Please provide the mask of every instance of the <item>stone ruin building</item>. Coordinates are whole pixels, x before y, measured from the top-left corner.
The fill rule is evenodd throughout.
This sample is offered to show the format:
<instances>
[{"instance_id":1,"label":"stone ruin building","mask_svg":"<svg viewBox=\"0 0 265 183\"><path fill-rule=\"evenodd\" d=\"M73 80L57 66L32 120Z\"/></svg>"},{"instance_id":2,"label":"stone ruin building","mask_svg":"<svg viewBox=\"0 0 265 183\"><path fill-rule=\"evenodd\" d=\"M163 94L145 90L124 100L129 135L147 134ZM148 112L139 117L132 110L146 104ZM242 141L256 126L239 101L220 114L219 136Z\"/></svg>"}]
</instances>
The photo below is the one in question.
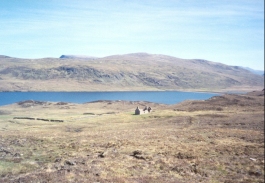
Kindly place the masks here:
<instances>
[{"instance_id":1,"label":"stone ruin building","mask_svg":"<svg viewBox=\"0 0 265 183\"><path fill-rule=\"evenodd\" d=\"M150 113L152 109L150 108L152 107L145 107L144 109L140 109L137 105L137 107L135 111L135 115L138 115Z\"/></svg>"}]
</instances>

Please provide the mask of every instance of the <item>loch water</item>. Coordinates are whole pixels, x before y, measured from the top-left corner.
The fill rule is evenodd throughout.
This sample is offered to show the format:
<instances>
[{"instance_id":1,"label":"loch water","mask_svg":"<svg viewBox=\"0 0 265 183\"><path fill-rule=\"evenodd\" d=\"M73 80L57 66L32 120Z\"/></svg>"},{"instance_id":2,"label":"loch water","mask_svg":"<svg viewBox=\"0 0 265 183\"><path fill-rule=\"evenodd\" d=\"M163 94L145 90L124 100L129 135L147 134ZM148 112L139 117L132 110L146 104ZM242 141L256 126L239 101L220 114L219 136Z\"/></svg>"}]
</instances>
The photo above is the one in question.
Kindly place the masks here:
<instances>
[{"instance_id":1,"label":"loch water","mask_svg":"<svg viewBox=\"0 0 265 183\"><path fill-rule=\"evenodd\" d=\"M100 100L116 100L137 101L146 101L158 103L169 104L174 104L179 103L185 100L205 100L217 95L219 94L214 93L192 92L169 91L136 91L132 92L0 92L0 106L6 105L22 101L31 100L57 102L83 103Z\"/></svg>"}]
</instances>

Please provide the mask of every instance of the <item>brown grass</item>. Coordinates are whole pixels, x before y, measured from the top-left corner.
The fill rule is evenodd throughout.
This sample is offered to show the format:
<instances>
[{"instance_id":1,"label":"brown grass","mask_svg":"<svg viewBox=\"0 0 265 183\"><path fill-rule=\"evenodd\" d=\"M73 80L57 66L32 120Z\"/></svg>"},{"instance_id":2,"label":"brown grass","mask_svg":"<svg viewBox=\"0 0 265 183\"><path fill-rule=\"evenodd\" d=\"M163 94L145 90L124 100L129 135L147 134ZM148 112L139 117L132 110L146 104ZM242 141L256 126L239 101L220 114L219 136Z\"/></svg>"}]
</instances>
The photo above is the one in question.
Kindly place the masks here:
<instances>
[{"instance_id":1,"label":"brown grass","mask_svg":"<svg viewBox=\"0 0 265 183\"><path fill-rule=\"evenodd\" d=\"M185 102L178 105L164 105L147 103L154 109L153 113L138 116L133 114L136 106L146 105L144 102L136 103L121 101L104 101L95 103L58 105L54 103L30 104L4 106L0 108L0 182L122 182L211 182L264 182L264 96L243 96L230 95L219 97L199 103L189 104ZM12 119L18 116L39 118L62 119L63 123L46 122L34 120ZM209 110L211 106L215 106L216 100L222 104L222 110ZM231 102L237 100L236 104Z\"/></svg>"}]
</instances>

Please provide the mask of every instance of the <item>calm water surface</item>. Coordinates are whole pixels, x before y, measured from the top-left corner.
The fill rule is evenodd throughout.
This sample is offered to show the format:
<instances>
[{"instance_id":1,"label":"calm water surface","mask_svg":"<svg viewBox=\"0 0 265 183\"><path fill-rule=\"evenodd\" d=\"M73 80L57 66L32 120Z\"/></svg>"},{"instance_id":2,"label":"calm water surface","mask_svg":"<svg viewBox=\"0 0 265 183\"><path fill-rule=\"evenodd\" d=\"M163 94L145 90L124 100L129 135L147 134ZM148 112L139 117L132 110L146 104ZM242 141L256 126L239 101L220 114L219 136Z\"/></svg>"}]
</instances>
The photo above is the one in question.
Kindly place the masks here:
<instances>
[{"instance_id":1,"label":"calm water surface","mask_svg":"<svg viewBox=\"0 0 265 183\"><path fill-rule=\"evenodd\" d=\"M29 100L47 101L58 102L63 102L82 103L94 101L99 100L117 100L138 101L148 101L157 103L170 104L175 104L181 102L185 100L202 100L210 98L219 94L209 93L188 92L168 91L142 91L140 92L0 92L0 105L5 105L15 103L20 101Z\"/></svg>"}]
</instances>

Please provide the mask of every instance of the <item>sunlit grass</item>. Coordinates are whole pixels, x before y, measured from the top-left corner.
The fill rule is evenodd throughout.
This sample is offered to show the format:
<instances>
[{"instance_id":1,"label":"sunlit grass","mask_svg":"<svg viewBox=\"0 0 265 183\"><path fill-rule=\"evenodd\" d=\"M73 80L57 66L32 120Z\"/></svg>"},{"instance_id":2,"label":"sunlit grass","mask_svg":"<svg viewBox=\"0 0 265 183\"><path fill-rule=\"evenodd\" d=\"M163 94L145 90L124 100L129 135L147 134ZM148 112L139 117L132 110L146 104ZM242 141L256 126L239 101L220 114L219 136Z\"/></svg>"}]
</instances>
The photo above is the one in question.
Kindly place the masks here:
<instances>
[{"instance_id":1,"label":"sunlit grass","mask_svg":"<svg viewBox=\"0 0 265 183\"><path fill-rule=\"evenodd\" d=\"M263 133L258 129L252 129L252 125L260 125L263 118L264 111L258 108L254 111L244 111L239 108L225 108L221 111L211 110L177 110L180 106L156 106L151 113L140 115L134 115L135 105L128 106L114 103L110 105L103 103L94 103L96 104L76 105L71 109L59 110L57 105L46 108L36 107L26 114L24 108L16 107L16 111L9 115L0 115L0 135L4 149L8 149L12 154L0 153L0 174L3 178L9 175L17 176L37 173L36 171L49 174L63 171L68 172L64 178L60 177L65 181L68 180L75 181L78 174L79 180L89 180L92 176L94 182L105 179L114 182L130 182L136 180L150 182L169 180L183 180L187 182L198 182L202 180L206 182L219 182L228 177L235 177L239 174L243 176L239 179L244 181L244 176L249 177L248 173L254 166L258 171L262 166L262 160L264 153ZM48 122L33 120L17 120L12 118L16 116L26 116L29 114L36 117L51 119L63 119L64 123ZM252 177L252 180L259 182L260 177ZM74 165L67 165L67 161L74 162ZM249 119L251 123L247 120L242 122L243 118ZM250 160L249 157L253 157L256 161ZM21 156L15 157L16 152ZM265 171L261 170L262 176ZM237 173L239 169L242 173ZM93 114L88 115L83 113Z\"/></svg>"}]
</instances>

